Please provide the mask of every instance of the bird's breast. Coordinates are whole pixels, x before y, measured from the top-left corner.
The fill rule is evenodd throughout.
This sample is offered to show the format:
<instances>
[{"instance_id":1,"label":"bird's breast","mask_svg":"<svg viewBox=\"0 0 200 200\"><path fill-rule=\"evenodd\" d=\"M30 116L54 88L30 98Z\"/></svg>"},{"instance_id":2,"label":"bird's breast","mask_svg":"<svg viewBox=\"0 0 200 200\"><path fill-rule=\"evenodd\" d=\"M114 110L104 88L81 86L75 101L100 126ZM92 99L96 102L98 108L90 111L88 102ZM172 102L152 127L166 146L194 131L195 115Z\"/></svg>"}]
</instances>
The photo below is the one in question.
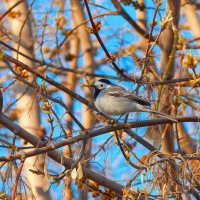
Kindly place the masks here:
<instances>
[{"instance_id":1,"label":"bird's breast","mask_svg":"<svg viewBox=\"0 0 200 200\"><path fill-rule=\"evenodd\" d=\"M99 94L98 98L95 101L95 105L99 111L107 115L114 116L119 116L123 114L131 112L135 112L139 111L137 107L138 104L126 98L112 96L103 94Z\"/></svg>"}]
</instances>

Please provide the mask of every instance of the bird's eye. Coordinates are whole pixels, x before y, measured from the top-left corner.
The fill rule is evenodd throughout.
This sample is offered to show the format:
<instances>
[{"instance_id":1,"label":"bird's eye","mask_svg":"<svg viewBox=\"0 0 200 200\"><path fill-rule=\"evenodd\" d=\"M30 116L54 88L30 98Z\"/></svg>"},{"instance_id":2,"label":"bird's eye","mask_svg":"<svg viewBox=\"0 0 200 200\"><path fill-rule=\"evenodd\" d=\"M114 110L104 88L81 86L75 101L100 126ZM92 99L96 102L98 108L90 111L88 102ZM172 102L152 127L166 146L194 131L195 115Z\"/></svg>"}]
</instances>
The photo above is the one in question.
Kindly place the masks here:
<instances>
[{"instance_id":1,"label":"bird's eye","mask_svg":"<svg viewBox=\"0 0 200 200\"><path fill-rule=\"evenodd\" d=\"M103 84L101 84L101 88L103 88Z\"/></svg>"}]
</instances>

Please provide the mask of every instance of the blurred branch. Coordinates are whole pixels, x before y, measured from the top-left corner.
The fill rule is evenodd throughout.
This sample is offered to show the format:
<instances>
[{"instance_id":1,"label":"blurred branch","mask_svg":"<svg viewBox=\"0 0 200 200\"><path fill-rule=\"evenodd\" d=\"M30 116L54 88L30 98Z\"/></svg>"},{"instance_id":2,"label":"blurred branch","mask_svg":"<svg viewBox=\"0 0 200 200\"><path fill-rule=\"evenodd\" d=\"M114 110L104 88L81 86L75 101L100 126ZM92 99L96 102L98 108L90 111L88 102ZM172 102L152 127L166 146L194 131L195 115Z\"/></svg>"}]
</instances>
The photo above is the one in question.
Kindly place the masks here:
<instances>
[{"instance_id":1,"label":"blurred branch","mask_svg":"<svg viewBox=\"0 0 200 200\"><path fill-rule=\"evenodd\" d=\"M0 16L0 21L8 14L16 7L25 0L19 0L19 1L12 5L4 14Z\"/></svg>"},{"instance_id":2,"label":"blurred branch","mask_svg":"<svg viewBox=\"0 0 200 200\"><path fill-rule=\"evenodd\" d=\"M119 138L117 131L115 131L115 135L117 140L117 143L125 159L128 164L134 168L140 170L144 168L142 167L141 167L137 165L136 165L132 162L131 161L129 156L128 158L128 156L125 152L122 146L122 144Z\"/></svg>"},{"instance_id":3,"label":"blurred branch","mask_svg":"<svg viewBox=\"0 0 200 200\"><path fill-rule=\"evenodd\" d=\"M93 33L96 37L98 41L101 46L107 57L108 62L112 63L113 66L120 75L124 78L128 80L135 81L134 78L131 77L124 74L123 70L119 68L117 64L115 63L115 59L117 59L113 56L111 56L103 42L100 36L96 27L96 25L93 20L93 18L90 11L89 6L87 2L87 0L84 0L86 8L91 24L92 25Z\"/></svg>"},{"instance_id":4,"label":"blurred branch","mask_svg":"<svg viewBox=\"0 0 200 200\"><path fill-rule=\"evenodd\" d=\"M149 38L149 34L136 23L128 14L123 8L118 1L119 0L112 0L112 2L115 7L118 11L122 13L122 15L133 28L143 37L147 39Z\"/></svg>"},{"instance_id":5,"label":"blurred branch","mask_svg":"<svg viewBox=\"0 0 200 200\"><path fill-rule=\"evenodd\" d=\"M20 136L33 145L38 147L39 148L46 144L31 134L29 133L19 126L15 124L4 115L1 115L0 118L0 123L10 130L16 135ZM91 170L84 167L83 166L84 173L86 177L111 190L114 191L122 196L123 194L123 187L120 185L112 181L111 181L103 176L98 174ZM74 162L73 161L73 160L65 158L60 152L54 150L53 152L52 149L54 149L54 145L52 143L50 152L48 152L48 156L60 164L61 164L67 168L70 169ZM24 154L26 155L29 154L28 152ZM87 137L87 135L82 135L85 137ZM36 152L39 150L37 149L34 151Z\"/></svg>"},{"instance_id":6,"label":"blurred branch","mask_svg":"<svg viewBox=\"0 0 200 200\"><path fill-rule=\"evenodd\" d=\"M42 140L35 137L29 133L19 126L15 124L8 118L4 115L2 114L0 117L0 123L10 130L15 134L34 145L35 143L38 144L38 147L42 147L30 152L24 152L28 157L30 156L37 155L43 153L71 144L76 143L83 140L87 140L89 138L95 137L106 133L118 130L123 130L125 129L142 127L154 125L156 121L157 123L155 124L162 124L166 122L164 121L171 121L165 119L159 118L161 119L148 120L137 122L133 122L117 124L115 127L111 126L107 126L99 129L97 130L91 131L86 135L79 135L72 138L69 138L59 142L52 144L46 145L46 142L42 141ZM181 122L195 122L199 121L199 117L180 117L177 119ZM15 158L15 155L10 155L12 156L0 157L0 161L7 161L14 156ZM193 156L187 156L184 158L189 159L193 159L193 157ZM19 155L21 155L21 153L14 159L20 159ZM194 157L196 159L200 159L199 155L198 157Z\"/></svg>"},{"instance_id":7,"label":"blurred branch","mask_svg":"<svg viewBox=\"0 0 200 200\"><path fill-rule=\"evenodd\" d=\"M30 143L35 146L37 146L37 148L33 151L8 156L0 157L0 161L9 161L15 159L19 159L23 156L24 159L28 157L46 152L50 158L63 165L67 168L71 168L74 162L73 160L65 158L57 151L55 151L55 149L65 145L68 143L73 142L77 142L83 139L83 138L87 140L87 138L91 137L92 135L95 136L99 135L101 131L105 132L105 129L115 129L115 127L102 128L100 132L98 129L97 131L93 131L87 135L80 135L73 138L66 139L65 141L62 141L55 144L51 144L46 146L46 142L42 141L38 138L29 133L19 126L15 124L4 115L0 115L0 123L4 126L10 130L16 135L23 138ZM84 172L87 178L88 178L94 181L107 188L116 192L121 195L122 195L122 186L109 180L102 176L84 167L83 168ZM200 160L200 156L184 156L185 159L195 159ZM184 117L179 119L182 121L186 119L188 120L191 117ZM160 123L164 119L159 119ZM162 160L158 162L164 162L163 158ZM154 120L148 120L149 122L152 121L156 121ZM169 162L169 158L165 158L168 160ZM173 158L171 157L171 158L173 162ZM116 125L119 126L123 126L121 125ZM134 124L136 123L138 122L134 122Z\"/></svg>"},{"instance_id":8,"label":"blurred branch","mask_svg":"<svg viewBox=\"0 0 200 200\"><path fill-rule=\"evenodd\" d=\"M41 65L45 65L52 68L59 70L63 72L73 73L83 75L85 76L98 77L113 79L116 79L121 80L121 77L117 76L106 75L91 73L87 72L83 69L79 69L75 70L70 68L66 68L58 67L57 65L46 62L43 62L43 61L29 56L19 51L18 52L18 53L26 58L31 60ZM187 82L192 81L194 80L198 82L197 78L196 80L192 77L188 77L186 78L180 78L168 80L162 81L153 81L149 83L153 85L164 85L176 83ZM0 45L1 44L14 51L18 51L17 50L10 46L6 44L2 41L0 41ZM147 84L150 82L148 82L144 81L140 82L139 79L140 78L135 78L134 80L136 83ZM35 68L37 69L37 65ZM130 80L126 80L124 81L128 81Z\"/></svg>"},{"instance_id":9,"label":"blurred branch","mask_svg":"<svg viewBox=\"0 0 200 200\"><path fill-rule=\"evenodd\" d=\"M94 108L90 102L89 102L84 98L76 93L75 93L69 89L60 84L52 79L46 75L44 75L38 72L32 68L21 62L17 60L6 54L3 54L3 59L6 61L4 62L8 61L17 65L18 66L22 67L22 68L27 70L27 71L40 78L51 84L62 91L68 94L74 98L81 102L89 107L94 109Z\"/></svg>"},{"instance_id":10,"label":"blurred branch","mask_svg":"<svg viewBox=\"0 0 200 200\"><path fill-rule=\"evenodd\" d=\"M17 188L21 173L22 173L22 170L24 165L25 159L22 158L22 155L21 157L21 162L18 168L16 179L13 185L12 190L12 200L15 200L16 198L17 192Z\"/></svg>"},{"instance_id":11,"label":"blurred branch","mask_svg":"<svg viewBox=\"0 0 200 200\"><path fill-rule=\"evenodd\" d=\"M79 142L79 141L86 140L90 138L105 134L106 133L119 130L127 130L125 129L144 127L154 125L163 124L170 121L165 119L159 118L160 119L147 120L136 122L122 123L115 125L115 127L111 126L107 126L93 131L89 131L87 135L79 135L72 138L68 138L62 141L52 144L46 145L46 142L43 141L33 136L19 126L15 124L8 118L4 115L2 114L0 117L0 123L4 126L10 130L15 134L34 145L37 144L39 148L31 152L29 152L25 155L32 156L37 155L43 153L54 150L55 149L60 148L66 145L68 145ZM199 117L180 117L177 119L181 122L197 122L199 121ZM0 161L7 161L12 158L12 154L11 156L1 157L0 156ZM19 155L14 159L19 159ZM185 157L189 159L191 158L187 157Z\"/></svg>"}]
</instances>

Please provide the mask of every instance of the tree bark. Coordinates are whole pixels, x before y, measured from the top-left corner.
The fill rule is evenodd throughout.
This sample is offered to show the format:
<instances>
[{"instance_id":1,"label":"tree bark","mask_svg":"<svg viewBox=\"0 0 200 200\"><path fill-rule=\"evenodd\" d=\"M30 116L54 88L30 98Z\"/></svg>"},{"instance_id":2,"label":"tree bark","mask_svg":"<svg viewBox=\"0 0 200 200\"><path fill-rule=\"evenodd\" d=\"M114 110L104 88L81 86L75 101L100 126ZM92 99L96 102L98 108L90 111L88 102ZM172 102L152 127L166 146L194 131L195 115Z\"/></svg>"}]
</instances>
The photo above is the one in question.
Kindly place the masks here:
<instances>
[{"instance_id":1,"label":"tree bark","mask_svg":"<svg viewBox=\"0 0 200 200\"><path fill-rule=\"evenodd\" d=\"M77 60L79 52L79 39L77 35L77 31L74 31L74 33L72 37L69 39L71 40L70 45L70 56L72 56L72 60L70 62L70 69L76 70L77 66ZM73 199L73 195L71 187L71 181L72 181L71 177L65 177L65 185L63 189L63 199L65 200L69 200ZM67 85L70 90L74 91L76 86L76 74L74 73L69 73L68 76L67 81ZM69 137L73 135L73 128L72 123L73 121L70 115L67 115L67 120L66 118L67 124L66 131ZM72 111L74 110L74 98L68 95L66 96L67 104L68 108ZM70 146L66 146L65 149L65 156L69 158L70 157L72 157L71 152ZM76 27L77 23L76 22L76 17L75 19L76 12L72 12L72 29Z\"/></svg>"},{"instance_id":2,"label":"tree bark","mask_svg":"<svg viewBox=\"0 0 200 200\"><path fill-rule=\"evenodd\" d=\"M175 1L169 0L168 1L168 14L170 11L173 17L173 20L170 28L165 28L161 34L158 41L158 44L161 49L161 54L160 63L162 70L162 79L169 80L173 78L175 70L174 59L175 58L170 58L171 55L174 47L174 38L175 34L174 30L178 30L178 24L180 12L180 0ZM168 124L162 128L163 130L161 146L162 151L165 153L173 153L174 151L174 136L172 126L171 128ZM168 86L163 86L165 87L160 87L159 90L161 89L160 108L161 111L170 114L171 110L170 108L172 103L170 100L170 87Z\"/></svg>"},{"instance_id":3,"label":"tree bark","mask_svg":"<svg viewBox=\"0 0 200 200\"><path fill-rule=\"evenodd\" d=\"M186 0L182 0L182 3L185 4L183 8L185 16L186 16L187 22L187 27L188 25L190 30L191 30L194 37L195 38L200 37L200 22L197 11L195 4L191 4L187 3L187 1ZM197 43L200 44L200 40L198 40Z\"/></svg>"},{"instance_id":4,"label":"tree bark","mask_svg":"<svg viewBox=\"0 0 200 200\"><path fill-rule=\"evenodd\" d=\"M81 49L83 54L83 60L85 67L86 72L93 73L94 71L94 64L92 48L91 41L89 35L84 26L82 26L77 29L79 38L80 40ZM86 20L85 19L82 6L81 7L80 1L76 0L71 0L71 7L74 13L75 19L77 23L78 24L82 23ZM92 112L91 110L86 107L88 106L83 105L83 112L82 116L83 120L83 125L86 129L90 129L92 125ZM90 154L91 146L91 140L88 140L85 148L84 155L84 159L88 159ZM87 88L84 88L85 97L91 102L92 102L91 94L91 90ZM79 195L79 199L81 200L83 199L87 199L87 190L82 190L84 191L80 191Z\"/></svg>"},{"instance_id":5,"label":"tree bark","mask_svg":"<svg viewBox=\"0 0 200 200\"><path fill-rule=\"evenodd\" d=\"M40 116L38 103L35 97L34 91L33 89L22 84L18 83L16 90L17 103L16 107L18 111L18 120L20 125L26 130L30 132L35 136L40 137L40 135L38 134L40 126ZM17 49L27 55L31 57L33 54L33 39L31 27L31 22L29 18L28 5L27 1L24 1L11 11L14 12L18 12L21 14L15 18L9 18L9 22L11 26L12 38L14 38L16 42L14 42L13 47ZM34 198L38 200L42 200L51 199L50 194L43 186L48 184L44 182L45 178L43 174L37 175L28 170L33 169L43 172L44 170L44 164L45 160L44 155L39 155L39 156L28 158L25 161L24 168L23 166L25 177L25 181L30 187L30 191L28 193L29 198ZM33 62L14 52L14 57L20 61L30 66L33 66ZM12 1L5 1L7 8L9 8L18 1L14 0ZM35 81L35 76L28 74L29 78L28 79L33 82ZM24 146L29 145L23 140Z\"/></svg>"}]
</instances>

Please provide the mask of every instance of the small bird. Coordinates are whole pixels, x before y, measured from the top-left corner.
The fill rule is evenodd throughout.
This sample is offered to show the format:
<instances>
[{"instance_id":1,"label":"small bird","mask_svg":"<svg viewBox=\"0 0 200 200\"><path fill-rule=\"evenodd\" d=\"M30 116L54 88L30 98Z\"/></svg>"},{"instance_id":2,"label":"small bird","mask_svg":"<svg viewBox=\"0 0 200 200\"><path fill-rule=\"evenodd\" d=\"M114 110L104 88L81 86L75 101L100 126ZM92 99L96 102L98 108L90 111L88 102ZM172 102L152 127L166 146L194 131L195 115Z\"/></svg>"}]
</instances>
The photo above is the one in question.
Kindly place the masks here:
<instances>
[{"instance_id":1,"label":"small bird","mask_svg":"<svg viewBox=\"0 0 200 200\"><path fill-rule=\"evenodd\" d=\"M131 112L144 112L153 113L175 122L178 122L177 118L168 115L151 109L149 108L151 104L146 100L133 94L132 92L128 91L123 87L112 83L108 80L106 79L100 79L94 82L94 84L89 85L95 89L93 99L94 97L94 103L95 105L98 110L106 115L111 116L120 116L124 114L127 114Z\"/></svg>"}]
</instances>

